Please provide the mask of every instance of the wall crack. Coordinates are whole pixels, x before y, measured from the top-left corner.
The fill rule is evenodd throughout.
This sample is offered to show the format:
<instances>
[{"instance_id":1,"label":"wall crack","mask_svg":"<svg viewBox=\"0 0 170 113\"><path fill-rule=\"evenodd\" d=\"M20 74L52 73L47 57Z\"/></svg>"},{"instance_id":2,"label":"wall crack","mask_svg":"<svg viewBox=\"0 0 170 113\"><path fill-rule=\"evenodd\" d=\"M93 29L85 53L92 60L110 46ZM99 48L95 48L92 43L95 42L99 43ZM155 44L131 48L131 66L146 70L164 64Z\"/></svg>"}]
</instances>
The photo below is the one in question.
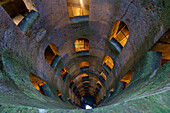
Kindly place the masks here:
<instances>
[{"instance_id":1,"label":"wall crack","mask_svg":"<svg viewBox=\"0 0 170 113\"><path fill-rule=\"evenodd\" d=\"M125 12L121 18L122 19L123 19L127 12L130 6L134 1L135 0L132 0L128 5L127 10L126 8Z\"/></svg>"}]
</instances>

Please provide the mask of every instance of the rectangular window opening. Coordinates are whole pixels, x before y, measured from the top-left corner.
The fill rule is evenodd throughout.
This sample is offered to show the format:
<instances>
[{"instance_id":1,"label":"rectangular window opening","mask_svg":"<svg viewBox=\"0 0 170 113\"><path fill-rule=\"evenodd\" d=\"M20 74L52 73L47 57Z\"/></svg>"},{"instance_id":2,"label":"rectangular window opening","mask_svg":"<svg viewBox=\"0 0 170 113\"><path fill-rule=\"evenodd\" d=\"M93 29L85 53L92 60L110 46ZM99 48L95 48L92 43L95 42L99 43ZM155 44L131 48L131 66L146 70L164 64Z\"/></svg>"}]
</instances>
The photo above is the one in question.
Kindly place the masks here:
<instances>
[{"instance_id":1,"label":"rectangular window opening","mask_svg":"<svg viewBox=\"0 0 170 113\"><path fill-rule=\"evenodd\" d=\"M70 19L71 24L78 23L86 22L89 21L89 0L66 0L67 4L68 12Z\"/></svg>"},{"instance_id":2,"label":"rectangular window opening","mask_svg":"<svg viewBox=\"0 0 170 113\"><path fill-rule=\"evenodd\" d=\"M64 68L63 68L61 73L62 73L60 76L65 82L68 76L69 76L69 72L65 66Z\"/></svg>"},{"instance_id":3,"label":"rectangular window opening","mask_svg":"<svg viewBox=\"0 0 170 113\"><path fill-rule=\"evenodd\" d=\"M18 24L29 14L29 18L30 16L31 15L35 16L34 17L34 18L32 17L32 20L40 14L36 13L38 12L33 1L31 0L8 0L4 1L1 1L0 4L5 10L14 22L16 25L20 25ZM30 14L28 13L32 13Z\"/></svg>"}]
</instances>

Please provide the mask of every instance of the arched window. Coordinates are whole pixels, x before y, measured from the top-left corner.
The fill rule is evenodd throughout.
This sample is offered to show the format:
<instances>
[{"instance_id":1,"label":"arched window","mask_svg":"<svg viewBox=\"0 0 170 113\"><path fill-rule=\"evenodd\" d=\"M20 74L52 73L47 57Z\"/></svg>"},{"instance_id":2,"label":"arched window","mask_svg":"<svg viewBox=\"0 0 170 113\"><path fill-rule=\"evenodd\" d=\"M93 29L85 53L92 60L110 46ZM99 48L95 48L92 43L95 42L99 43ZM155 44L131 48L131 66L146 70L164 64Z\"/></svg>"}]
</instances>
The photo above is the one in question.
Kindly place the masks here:
<instances>
[{"instance_id":1,"label":"arched window","mask_svg":"<svg viewBox=\"0 0 170 113\"><path fill-rule=\"evenodd\" d=\"M75 93L77 91L77 87L75 86L74 85L73 92Z\"/></svg>"},{"instance_id":2,"label":"arched window","mask_svg":"<svg viewBox=\"0 0 170 113\"><path fill-rule=\"evenodd\" d=\"M78 54L84 55L89 53L89 40L87 39L82 38L77 40L76 40L74 44L75 44L75 49L77 54L80 55Z\"/></svg>"},{"instance_id":3,"label":"arched window","mask_svg":"<svg viewBox=\"0 0 170 113\"><path fill-rule=\"evenodd\" d=\"M65 66L62 70L60 77L65 81L66 81L68 76L69 76L69 72Z\"/></svg>"},{"instance_id":4,"label":"arched window","mask_svg":"<svg viewBox=\"0 0 170 113\"><path fill-rule=\"evenodd\" d=\"M50 86L44 81L35 75L31 74L30 73L30 78L31 82L36 89L41 93L46 96L51 97L49 98L55 99L55 97L52 92Z\"/></svg>"},{"instance_id":5,"label":"arched window","mask_svg":"<svg viewBox=\"0 0 170 113\"><path fill-rule=\"evenodd\" d=\"M69 86L69 88L73 89L72 88L74 84L74 81L72 80Z\"/></svg>"},{"instance_id":6,"label":"arched window","mask_svg":"<svg viewBox=\"0 0 170 113\"><path fill-rule=\"evenodd\" d=\"M113 69L114 64L112 58L108 56L105 56L104 60L103 61L103 66L109 69L109 70Z\"/></svg>"},{"instance_id":7,"label":"arched window","mask_svg":"<svg viewBox=\"0 0 170 113\"><path fill-rule=\"evenodd\" d=\"M41 86L46 85L44 84L48 84L46 82L36 76L37 75L30 74L30 78L31 82L36 89L41 93L44 94L42 90L41 91Z\"/></svg>"},{"instance_id":8,"label":"arched window","mask_svg":"<svg viewBox=\"0 0 170 113\"><path fill-rule=\"evenodd\" d=\"M89 75L85 73L81 75L83 76L81 77L88 77Z\"/></svg>"},{"instance_id":9,"label":"arched window","mask_svg":"<svg viewBox=\"0 0 170 113\"><path fill-rule=\"evenodd\" d=\"M96 83L99 88L100 90L102 86L102 85L100 81L96 81L98 82Z\"/></svg>"},{"instance_id":10,"label":"arched window","mask_svg":"<svg viewBox=\"0 0 170 113\"><path fill-rule=\"evenodd\" d=\"M98 87L97 88L96 86L95 93L98 94L100 90Z\"/></svg>"},{"instance_id":11,"label":"arched window","mask_svg":"<svg viewBox=\"0 0 170 113\"><path fill-rule=\"evenodd\" d=\"M103 83L107 80L107 78L105 74L103 73L105 72L101 72L99 76L99 77Z\"/></svg>"},{"instance_id":12,"label":"arched window","mask_svg":"<svg viewBox=\"0 0 170 113\"><path fill-rule=\"evenodd\" d=\"M127 86L130 82L132 77L132 71L130 70L125 76L124 75L120 81L124 83L124 88L123 89L127 87Z\"/></svg>"},{"instance_id":13,"label":"arched window","mask_svg":"<svg viewBox=\"0 0 170 113\"><path fill-rule=\"evenodd\" d=\"M82 16L89 15L89 0L65 0L67 1L67 5L69 16L70 17Z\"/></svg>"},{"instance_id":14,"label":"arched window","mask_svg":"<svg viewBox=\"0 0 170 113\"><path fill-rule=\"evenodd\" d=\"M45 58L48 63L49 63L54 69L61 58L59 55L58 51L55 45L56 44L49 44L47 48L45 50Z\"/></svg>"},{"instance_id":15,"label":"arched window","mask_svg":"<svg viewBox=\"0 0 170 113\"><path fill-rule=\"evenodd\" d=\"M111 42L116 48L117 49L119 50L117 51L121 51L122 47L124 47L129 37L129 31L127 25L122 21L119 20L114 23L110 39Z\"/></svg>"},{"instance_id":16,"label":"arched window","mask_svg":"<svg viewBox=\"0 0 170 113\"><path fill-rule=\"evenodd\" d=\"M16 25L17 25L21 23L20 22L22 23L21 27L20 25L19 26L24 33L32 24L37 18L39 15L38 11L36 10L35 5L32 0L3 0L3 1L1 0L0 3L0 4L5 10L11 18ZM23 22L21 22L22 20Z\"/></svg>"},{"instance_id":17,"label":"arched window","mask_svg":"<svg viewBox=\"0 0 170 113\"><path fill-rule=\"evenodd\" d=\"M83 86L90 86L90 82L88 81L84 81L83 84ZM88 77L88 76L87 75L87 77Z\"/></svg>"},{"instance_id":18,"label":"arched window","mask_svg":"<svg viewBox=\"0 0 170 113\"><path fill-rule=\"evenodd\" d=\"M82 81L89 81L89 75L85 73L83 74L82 75Z\"/></svg>"},{"instance_id":19,"label":"arched window","mask_svg":"<svg viewBox=\"0 0 170 113\"><path fill-rule=\"evenodd\" d=\"M72 101L69 97L67 97L67 101L72 105L74 105Z\"/></svg>"},{"instance_id":20,"label":"arched window","mask_svg":"<svg viewBox=\"0 0 170 113\"><path fill-rule=\"evenodd\" d=\"M114 89L113 87L112 89L110 89L108 97L111 97L113 95Z\"/></svg>"},{"instance_id":21,"label":"arched window","mask_svg":"<svg viewBox=\"0 0 170 113\"><path fill-rule=\"evenodd\" d=\"M81 62L80 65L80 70L83 71L90 69L89 68L89 62Z\"/></svg>"},{"instance_id":22,"label":"arched window","mask_svg":"<svg viewBox=\"0 0 170 113\"><path fill-rule=\"evenodd\" d=\"M57 94L60 99L64 102L66 102L66 101L63 94L59 91L57 89Z\"/></svg>"},{"instance_id":23,"label":"arched window","mask_svg":"<svg viewBox=\"0 0 170 113\"><path fill-rule=\"evenodd\" d=\"M89 0L66 0L67 4L68 12L70 19L71 23L79 23L84 22L89 20L89 15L88 17L89 13Z\"/></svg>"}]
</instances>

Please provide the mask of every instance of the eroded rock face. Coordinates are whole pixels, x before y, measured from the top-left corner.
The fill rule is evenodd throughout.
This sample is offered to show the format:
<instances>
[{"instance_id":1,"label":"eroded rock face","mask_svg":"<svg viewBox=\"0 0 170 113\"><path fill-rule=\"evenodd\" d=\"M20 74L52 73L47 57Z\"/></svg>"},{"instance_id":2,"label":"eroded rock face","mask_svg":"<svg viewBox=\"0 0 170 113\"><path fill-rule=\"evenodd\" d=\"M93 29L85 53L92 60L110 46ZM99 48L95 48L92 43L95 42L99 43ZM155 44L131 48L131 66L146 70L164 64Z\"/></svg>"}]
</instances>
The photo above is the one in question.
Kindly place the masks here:
<instances>
[{"instance_id":1,"label":"eroded rock face","mask_svg":"<svg viewBox=\"0 0 170 113\"><path fill-rule=\"evenodd\" d=\"M15 111L30 112L87 112L82 110L61 110L61 108L77 108L68 102L64 103L57 95L56 90L59 90L66 98L70 96L69 86L72 79L78 75L81 71L79 66L82 61L86 61L90 62L90 72L96 72L98 74L103 71L102 62L106 55L110 56L113 60L115 65L109 73L106 72L107 79L100 90L99 97L101 98L106 94L107 99L109 89L114 88L114 97L109 98L100 105L103 106L108 105L108 106L95 109L88 112L158 112L169 112L170 110L168 107L169 90L168 86L170 69L169 62L158 69L159 57L148 52L143 59L142 57L159 39L168 29L170 24L168 18L170 14L167 5L167 1L162 0L145 0L141 1L131 0L113 0L109 1L93 0L90 1L90 6L89 23L73 24L75 25L69 24L69 20L66 1L62 0L57 1L53 0L44 0L42 1L34 1L37 9L40 15L23 33L19 27L15 25L9 16L0 5L0 87L0 111L5 112ZM116 52L111 46L109 42L109 38L112 30L113 24L117 20L121 20L127 24L129 31L129 38L126 45L120 52ZM29 77L30 73L33 73L43 80L47 82L56 99L56 101L39 93L33 86ZM54 70L47 62L44 55L45 50L49 44L55 44L61 58ZM88 55L81 57L77 55L74 44L76 40L83 37L89 40L89 51ZM120 93L118 83L123 75L129 71L133 66L133 78L128 87ZM63 67L67 67L70 76L69 76L67 81L63 81L60 76Z\"/></svg>"},{"instance_id":2,"label":"eroded rock face","mask_svg":"<svg viewBox=\"0 0 170 113\"><path fill-rule=\"evenodd\" d=\"M14 104L18 105L33 106L31 107L36 106L39 108L43 107L48 106L47 103L50 104L51 102L51 105L48 105L52 107L52 106L55 108L57 106L57 101L55 101L49 98L42 95L35 89L30 80L29 75L31 71L30 64L31 66L30 62L27 62L26 59L21 62L23 60L17 60L19 59L15 56L11 56L11 52L8 51L4 52L2 57L3 61L4 69L5 70L3 74L7 76L6 77L9 79L4 80L5 78L1 80L1 89L2 89L0 93L2 98L1 101L3 104ZM23 99L22 103L19 102ZM56 105L53 104L55 104L56 102ZM60 104L59 106L61 107ZM63 107L65 108L64 105ZM67 106L66 104L65 106ZM10 101L7 101L8 100ZM43 103L45 104L42 104ZM69 105L68 106L69 108Z\"/></svg>"},{"instance_id":3,"label":"eroded rock face","mask_svg":"<svg viewBox=\"0 0 170 113\"><path fill-rule=\"evenodd\" d=\"M138 80L134 82L126 89L120 94L114 98L114 105L113 103L106 107L103 107L88 111L89 112L116 112L114 113L120 112L124 112L128 110L128 112L148 111L153 112L161 111L162 112L169 112L168 102L169 90L168 86L169 80L164 76L167 76L167 73L170 73L170 67L169 69L170 63L169 61L168 63L167 63L158 69L155 76L152 78L148 78L151 76L149 75L145 75L145 77L138 78ZM21 110L25 112L28 111L30 112L41 111L41 110L37 108L28 107L20 106L22 107L12 106L3 105L0 109L4 112L6 111L6 112L10 110L17 109L18 111L22 111ZM88 112L85 110L65 110L53 109L47 110L49 109L44 109L45 111L52 112L72 112L70 113L79 112ZM128 107L131 106L130 108ZM124 109L121 108L123 107Z\"/></svg>"}]
</instances>

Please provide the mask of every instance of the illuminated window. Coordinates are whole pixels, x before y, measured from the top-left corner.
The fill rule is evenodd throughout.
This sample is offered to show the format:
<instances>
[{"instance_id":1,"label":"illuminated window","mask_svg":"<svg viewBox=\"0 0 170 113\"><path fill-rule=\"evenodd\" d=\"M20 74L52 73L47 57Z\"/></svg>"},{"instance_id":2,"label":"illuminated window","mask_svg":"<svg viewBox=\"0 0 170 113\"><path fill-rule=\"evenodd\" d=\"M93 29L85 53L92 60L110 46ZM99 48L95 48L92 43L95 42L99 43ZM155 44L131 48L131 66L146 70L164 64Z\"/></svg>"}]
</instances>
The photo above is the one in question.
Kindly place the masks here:
<instances>
[{"instance_id":1,"label":"illuminated window","mask_svg":"<svg viewBox=\"0 0 170 113\"><path fill-rule=\"evenodd\" d=\"M103 61L103 65L108 66L110 70L113 69L114 64L112 58L108 56L105 56L104 60Z\"/></svg>"},{"instance_id":2,"label":"illuminated window","mask_svg":"<svg viewBox=\"0 0 170 113\"><path fill-rule=\"evenodd\" d=\"M33 85L40 93L44 94L43 91L42 92L40 87L46 84L47 84L47 83L35 75L31 74L30 73L30 78L31 82Z\"/></svg>"},{"instance_id":3,"label":"illuminated window","mask_svg":"<svg viewBox=\"0 0 170 113\"><path fill-rule=\"evenodd\" d=\"M70 17L82 16L89 15L89 0L65 0L67 1L67 5L69 16Z\"/></svg>"},{"instance_id":4,"label":"illuminated window","mask_svg":"<svg viewBox=\"0 0 170 113\"><path fill-rule=\"evenodd\" d=\"M163 35L152 47L149 51L155 51L155 54L161 54L161 65L162 65L168 62L169 60L170 62L170 29L168 29Z\"/></svg>"},{"instance_id":5,"label":"illuminated window","mask_svg":"<svg viewBox=\"0 0 170 113\"><path fill-rule=\"evenodd\" d=\"M33 85L38 91L44 95L49 97L53 99L55 99L55 97L52 92L51 89L47 83L35 75L31 74L30 75L30 79Z\"/></svg>"},{"instance_id":6,"label":"illuminated window","mask_svg":"<svg viewBox=\"0 0 170 113\"><path fill-rule=\"evenodd\" d=\"M65 82L66 80L69 75L68 73L69 73L66 67L65 66L62 70L62 74L60 76Z\"/></svg>"},{"instance_id":7,"label":"illuminated window","mask_svg":"<svg viewBox=\"0 0 170 113\"><path fill-rule=\"evenodd\" d=\"M129 37L129 31L127 25L122 21L119 20L115 22L113 26L112 33L110 39L111 40L113 38L116 40L124 47Z\"/></svg>"},{"instance_id":8,"label":"illuminated window","mask_svg":"<svg viewBox=\"0 0 170 113\"><path fill-rule=\"evenodd\" d=\"M45 58L48 63L49 63L54 69L61 58L58 53L58 51L55 45L56 44L49 44L47 48L45 50Z\"/></svg>"},{"instance_id":9,"label":"illuminated window","mask_svg":"<svg viewBox=\"0 0 170 113\"><path fill-rule=\"evenodd\" d=\"M71 105L74 105L71 99L68 97L67 100Z\"/></svg>"},{"instance_id":10,"label":"illuminated window","mask_svg":"<svg viewBox=\"0 0 170 113\"><path fill-rule=\"evenodd\" d=\"M98 82L96 83L99 88L100 90L102 86L102 85L100 81L96 81Z\"/></svg>"},{"instance_id":11,"label":"illuminated window","mask_svg":"<svg viewBox=\"0 0 170 113\"><path fill-rule=\"evenodd\" d=\"M124 87L125 89L130 82L132 77L132 71L130 70L125 76L124 75L120 81L125 83L125 85Z\"/></svg>"},{"instance_id":12,"label":"illuminated window","mask_svg":"<svg viewBox=\"0 0 170 113\"><path fill-rule=\"evenodd\" d=\"M26 17L27 14L31 12L32 13L37 12L36 7L35 9L35 5L32 0L2 0L4 1L0 1L0 4L6 11L12 19L17 26L25 16ZM34 13L33 15L35 16ZM35 12L32 12L33 11Z\"/></svg>"},{"instance_id":13,"label":"illuminated window","mask_svg":"<svg viewBox=\"0 0 170 113\"><path fill-rule=\"evenodd\" d=\"M80 65L80 70L82 71L90 69L89 68L89 62L81 62Z\"/></svg>"},{"instance_id":14,"label":"illuminated window","mask_svg":"<svg viewBox=\"0 0 170 113\"><path fill-rule=\"evenodd\" d=\"M75 44L75 48L77 53L82 52L88 52L89 50L89 43L88 39L79 39L77 40L76 40L74 44Z\"/></svg>"},{"instance_id":15,"label":"illuminated window","mask_svg":"<svg viewBox=\"0 0 170 113\"><path fill-rule=\"evenodd\" d=\"M89 77L89 75L85 73L86 74L82 74L82 77Z\"/></svg>"},{"instance_id":16,"label":"illuminated window","mask_svg":"<svg viewBox=\"0 0 170 113\"><path fill-rule=\"evenodd\" d=\"M114 89L113 87L109 92L108 97L111 97L113 95Z\"/></svg>"},{"instance_id":17,"label":"illuminated window","mask_svg":"<svg viewBox=\"0 0 170 113\"><path fill-rule=\"evenodd\" d=\"M57 95L60 96L63 94L61 92L57 90Z\"/></svg>"},{"instance_id":18,"label":"illuminated window","mask_svg":"<svg viewBox=\"0 0 170 113\"><path fill-rule=\"evenodd\" d=\"M107 77L106 76L102 71L99 76L100 76L105 80L107 80Z\"/></svg>"},{"instance_id":19,"label":"illuminated window","mask_svg":"<svg viewBox=\"0 0 170 113\"><path fill-rule=\"evenodd\" d=\"M68 13L70 18L70 23L72 24L85 23L89 22L89 0L66 0L67 2Z\"/></svg>"},{"instance_id":20,"label":"illuminated window","mask_svg":"<svg viewBox=\"0 0 170 113\"><path fill-rule=\"evenodd\" d=\"M82 81L89 81L89 75L85 73L86 74L82 74Z\"/></svg>"},{"instance_id":21,"label":"illuminated window","mask_svg":"<svg viewBox=\"0 0 170 113\"><path fill-rule=\"evenodd\" d=\"M60 99L64 102L65 102L65 100L63 94L59 91L57 89L57 94Z\"/></svg>"}]
</instances>

